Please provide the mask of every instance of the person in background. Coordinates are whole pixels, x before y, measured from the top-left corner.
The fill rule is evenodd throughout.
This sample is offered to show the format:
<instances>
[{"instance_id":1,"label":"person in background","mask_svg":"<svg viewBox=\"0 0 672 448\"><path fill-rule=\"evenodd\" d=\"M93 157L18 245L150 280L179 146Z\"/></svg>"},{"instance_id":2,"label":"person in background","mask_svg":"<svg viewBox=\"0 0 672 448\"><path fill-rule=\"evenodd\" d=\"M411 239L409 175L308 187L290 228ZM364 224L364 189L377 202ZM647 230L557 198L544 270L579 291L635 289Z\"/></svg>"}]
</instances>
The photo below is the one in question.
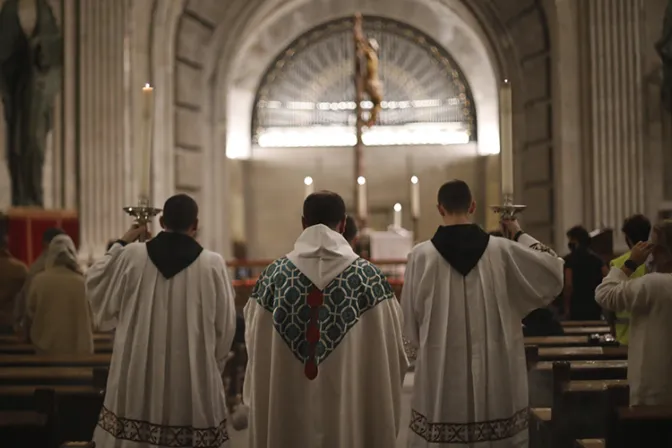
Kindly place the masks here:
<instances>
[{"instance_id":1,"label":"person in background","mask_svg":"<svg viewBox=\"0 0 672 448\"><path fill-rule=\"evenodd\" d=\"M630 250L638 243L648 241L651 230L651 224L648 218L640 214L636 214L625 219L621 230L625 236L626 244ZM613 324L615 337L618 342L623 345L628 345L629 341L630 314L626 311L622 311L617 313L609 313L609 321ZM621 269L625 263L630 257L631 253L630 251L611 261L610 266ZM632 274L629 278L637 278L643 276L647 271L645 264L641 264Z\"/></svg>"},{"instance_id":2,"label":"person in background","mask_svg":"<svg viewBox=\"0 0 672 448\"><path fill-rule=\"evenodd\" d=\"M343 236L353 249L354 250L356 249L358 234L358 228L355 220L352 216L347 216L346 219L345 229L343 235Z\"/></svg>"},{"instance_id":3,"label":"person in background","mask_svg":"<svg viewBox=\"0 0 672 448\"><path fill-rule=\"evenodd\" d=\"M595 290L609 270L603 260L590 249L591 237L587 230L581 226L574 226L566 234L569 241L568 246L571 252L565 258L565 283L563 291L564 305L564 318L572 320L602 320L602 310L595 301Z\"/></svg>"},{"instance_id":4,"label":"person in background","mask_svg":"<svg viewBox=\"0 0 672 448\"><path fill-rule=\"evenodd\" d=\"M564 335L564 330L554 311L550 305L546 307L536 309L531 312L522 320L524 337L551 336L555 336ZM495 237L505 237L502 231L492 231L488 233Z\"/></svg>"},{"instance_id":5,"label":"person in background","mask_svg":"<svg viewBox=\"0 0 672 448\"><path fill-rule=\"evenodd\" d=\"M0 236L0 334L10 334L13 332L14 324L13 314L15 305L15 301L27 278L28 272L26 265L11 254L8 247L8 240L7 235L3 232Z\"/></svg>"},{"instance_id":6,"label":"person in background","mask_svg":"<svg viewBox=\"0 0 672 448\"><path fill-rule=\"evenodd\" d=\"M30 265L27 278L22 289L15 300L14 313L15 331L27 339L30 332L30 322L26 315L26 301L31 281L34 277L45 269L45 264L49 246L52 240L57 236L66 234L63 230L58 228L49 228L42 234L42 252L38 258Z\"/></svg>"},{"instance_id":7,"label":"person in background","mask_svg":"<svg viewBox=\"0 0 672 448\"><path fill-rule=\"evenodd\" d=\"M45 270L37 274L31 282L27 302L27 314L31 321L30 338L38 353L43 354L92 354L94 349L91 311L85 293L84 277L78 263L76 247L68 235L58 235L51 241L45 260Z\"/></svg>"},{"instance_id":8,"label":"person in background","mask_svg":"<svg viewBox=\"0 0 672 448\"><path fill-rule=\"evenodd\" d=\"M672 257L672 220L667 220L655 226L651 235L651 242L640 241L632 247L629 258L624 262L621 268L613 267L596 291L596 300L603 308L617 313L624 312L630 313L628 357L628 381L630 388L630 406L645 405L672 405L672 324ZM654 272L635 278L631 277L645 262L650 253L653 257Z\"/></svg>"}]
</instances>

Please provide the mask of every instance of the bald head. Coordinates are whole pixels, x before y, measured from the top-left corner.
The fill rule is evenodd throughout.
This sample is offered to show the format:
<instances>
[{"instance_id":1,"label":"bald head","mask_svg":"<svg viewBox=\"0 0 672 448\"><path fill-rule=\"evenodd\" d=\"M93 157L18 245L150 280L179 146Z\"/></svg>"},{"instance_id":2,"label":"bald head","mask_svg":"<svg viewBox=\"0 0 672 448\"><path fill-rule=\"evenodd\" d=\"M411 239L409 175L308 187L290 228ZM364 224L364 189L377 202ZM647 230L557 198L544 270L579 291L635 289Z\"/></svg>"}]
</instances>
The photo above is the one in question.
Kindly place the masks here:
<instances>
[{"instance_id":1,"label":"bald head","mask_svg":"<svg viewBox=\"0 0 672 448\"><path fill-rule=\"evenodd\" d=\"M345 204L341 196L333 192L324 190L309 195L305 200L303 206L303 227L305 228L316 225L322 224L342 234L345 228L346 211Z\"/></svg>"}]
</instances>

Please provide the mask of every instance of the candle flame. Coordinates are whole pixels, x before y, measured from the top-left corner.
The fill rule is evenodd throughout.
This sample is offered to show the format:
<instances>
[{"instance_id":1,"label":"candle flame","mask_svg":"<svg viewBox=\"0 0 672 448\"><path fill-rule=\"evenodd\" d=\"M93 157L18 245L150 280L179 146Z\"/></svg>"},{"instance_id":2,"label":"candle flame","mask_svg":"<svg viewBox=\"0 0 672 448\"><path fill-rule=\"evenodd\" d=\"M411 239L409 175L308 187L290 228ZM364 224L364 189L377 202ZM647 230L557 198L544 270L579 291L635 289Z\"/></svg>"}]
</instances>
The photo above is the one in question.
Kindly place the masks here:
<instances>
[{"instance_id":1,"label":"candle flame","mask_svg":"<svg viewBox=\"0 0 672 448\"><path fill-rule=\"evenodd\" d=\"M419 180L417 176L412 176L411 179L411 183L413 184L417 184Z\"/></svg>"},{"instance_id":2,"label":"candle flame","mask_svg":"<svg viewBox=\"0 0 672 448\"><path fill-rule=\"evenodd\" d=\"M151 85L148 83L146 83L144 87L144 89L152 89Z\"/></svg>"},{"instance_id":3,"label":"candle flame","mask_svg":"<svg viewBox=\"0 0 672 448\"><path fill-rule=\"evenodd\" d=\"M357 183L360 185L364 185L366 183L366 179L362 176L359 176L357 180Z\"/></svg>"},{"instance_id":4,"label":"candle flame","mask_svg":"<svg viewBox=\"0 0 672 448\"><path fill-rule=\"evenodd\" d=\"M394 208L393 206L395 212L400 212L402 209L402 205L399 203L394 204Z\"/></svg>"},{"instance_id":5,"label":"candle flame","mask_svg":"<svg viewBox=\"0 0 672 448\"><path fill-rule=\"evenodd\" d=\"M507 84L508 84L509 80L508 82L508 79L504 79L504 83Z\"/></svg>"}]
</instances>

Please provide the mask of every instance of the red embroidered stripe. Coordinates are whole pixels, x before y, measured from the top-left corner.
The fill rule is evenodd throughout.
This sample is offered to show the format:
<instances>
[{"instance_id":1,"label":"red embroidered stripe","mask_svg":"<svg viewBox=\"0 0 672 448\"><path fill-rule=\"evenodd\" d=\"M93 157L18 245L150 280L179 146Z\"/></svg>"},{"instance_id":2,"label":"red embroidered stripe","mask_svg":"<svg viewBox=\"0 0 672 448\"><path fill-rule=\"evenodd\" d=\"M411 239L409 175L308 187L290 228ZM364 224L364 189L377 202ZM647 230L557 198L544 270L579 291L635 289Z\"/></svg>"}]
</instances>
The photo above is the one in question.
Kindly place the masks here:
<instances>
[{"instance_id":1,"label":"red embroidered stripe","mask_svg":"<svg viewBox=\"0 0 672 448\"><path fill-rule=\"evenodd\" d=\"M307 302L311 309L311 317L307 328L305 337L308 344L308 359L304 367L304 374L310 381L316 378L318 374L318 368L315 359L316 346L320 339L319 320L319 307L323 304L324 298L323 292L314 286L313 286L307 298Z\"/></svg>"}]
</instances>

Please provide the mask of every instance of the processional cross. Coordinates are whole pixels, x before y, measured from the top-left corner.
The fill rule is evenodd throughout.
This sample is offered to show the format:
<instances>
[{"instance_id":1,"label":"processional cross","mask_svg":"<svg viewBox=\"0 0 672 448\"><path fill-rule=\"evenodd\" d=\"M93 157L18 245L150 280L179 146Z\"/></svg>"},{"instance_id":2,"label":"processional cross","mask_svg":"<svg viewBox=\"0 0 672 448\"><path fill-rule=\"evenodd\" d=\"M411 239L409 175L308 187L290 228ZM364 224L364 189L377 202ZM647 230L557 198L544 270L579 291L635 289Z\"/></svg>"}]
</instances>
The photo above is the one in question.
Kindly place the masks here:
<instances>
[{"instance_id":1,"label":"processional cross","mask_svg":"<svg viewBox=\"0 0 672 448\"><path fill-rule=\"evenodd\" d=\"M363 158L363 145L362 136L364 127L372 128L377 122L381 107L383 88L378 76L379 59L378 55L379 47L377 42L373 39L367 39L363 32L361 12L354 15L354 26L353 30L355 57L354 77L355 87L356 138L355 149L355 172L354 181L357 217L361 228L366 227L367 212L366 199L366 193ZM362 103L365 93L373 104L367 121L363 119Z\"/></svg>"}]
</instances>

